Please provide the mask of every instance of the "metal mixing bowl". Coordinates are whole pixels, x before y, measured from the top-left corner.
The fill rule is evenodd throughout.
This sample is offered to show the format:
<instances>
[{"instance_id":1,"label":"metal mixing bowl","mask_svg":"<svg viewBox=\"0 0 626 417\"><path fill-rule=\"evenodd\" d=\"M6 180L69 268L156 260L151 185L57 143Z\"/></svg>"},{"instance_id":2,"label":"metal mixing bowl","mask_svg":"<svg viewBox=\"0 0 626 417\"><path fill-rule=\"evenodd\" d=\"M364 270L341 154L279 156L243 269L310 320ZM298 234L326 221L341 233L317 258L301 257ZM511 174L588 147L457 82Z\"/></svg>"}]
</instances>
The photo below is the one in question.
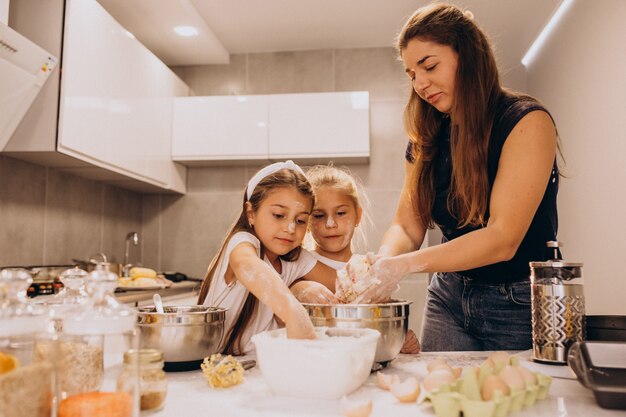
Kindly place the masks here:
<instances>
[{"instance_id":1,"label":"metal mixing bowl","mask_svg":"<svg viewBox=\"0 0 626 417\"><path fill-rule=\"evenodd\" d=\"M377 344L375 362L385 363L394 359L401 350L408 329L409 307L410 301L400 300L393 300L387 303L375 304L320 304L302 303L309 315L314 326L349 328L367 328L378 330L381 334Z\"/></svg>"},{"instance_id":2,"label":"metal mixing bowl","mask_svg":"<svg viewBox=\"0 0 626 417\"><path fill-rule=\"evenodd\" d=\"M140 348L154 348L163 352L166 370L177 370L198 369L203 358L217 352L224 332L225 309L198 305L193 306L164 306L164 313L157 313L154 306L141 307L137 309L138 313L138 326L140 330Z\"/></svg>"}]
</instances>

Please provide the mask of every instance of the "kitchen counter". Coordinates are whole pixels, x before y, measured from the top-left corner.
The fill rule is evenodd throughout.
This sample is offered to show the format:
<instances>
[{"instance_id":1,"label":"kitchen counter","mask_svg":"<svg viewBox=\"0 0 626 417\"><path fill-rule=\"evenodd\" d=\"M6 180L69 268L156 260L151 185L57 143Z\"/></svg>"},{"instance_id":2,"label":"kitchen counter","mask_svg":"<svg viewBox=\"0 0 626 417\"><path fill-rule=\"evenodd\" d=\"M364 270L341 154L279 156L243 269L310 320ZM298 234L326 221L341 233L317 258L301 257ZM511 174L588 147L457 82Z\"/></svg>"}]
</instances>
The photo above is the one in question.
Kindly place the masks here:
<instances>
[{"instance_id":1,"label":"kitchen counter","mask_svg":"<svg viewBox=\"0 0 626 417\"><path fill-rule=\"evenodd\" d=\"M116 298L121 302L127 304L133 304L136 306L140 305L144 302L149 301L148 304L152 304L151 301L154 294L159 293L164 301L176 297L196 294L199 289L201 282L193 280L185 280L177 283L174 283L168 288L153 290L142 290L120 291L115 293Z\"/></svg>"},{"instance_id":2,"label":"kitchen counter","mask_svg":"<svg viewBox=\"0 0 626 417\"><path fill-rule=\"evenodd\" d=\"M224 417L233 416L258 417L301 416L314 417L341 416L340 400L313 400L283 397L273 394L263 379L258 366L245 372L245 382L241 385L226 389L211 389L200 371L168 373L169 386L165 408L150 415L156 417L193 416L217 416ZM585 416L603 417L608 416L624 416L624 411L603 409L596 404L593 393L582 386L573 376L566 366L544 365L529 362L530 351L518 353L521 364L529 369L553 376L553 381L547 398L517 412L508 414L512 417ZM352 400L371 399L374 406L370 417L435 416L433 409L427 404L400 404L391 393L380 389L376 383L376 376L373 372L362 387L348 396ZM444 357L454 366L467 366L480 364L490 352L442 352L413 355L400 355L382 372L389 373L397 373L402 381L409 376L415 376L421 381L426 374L426 364L437 357Z\"/></svg>"}]
</instances>

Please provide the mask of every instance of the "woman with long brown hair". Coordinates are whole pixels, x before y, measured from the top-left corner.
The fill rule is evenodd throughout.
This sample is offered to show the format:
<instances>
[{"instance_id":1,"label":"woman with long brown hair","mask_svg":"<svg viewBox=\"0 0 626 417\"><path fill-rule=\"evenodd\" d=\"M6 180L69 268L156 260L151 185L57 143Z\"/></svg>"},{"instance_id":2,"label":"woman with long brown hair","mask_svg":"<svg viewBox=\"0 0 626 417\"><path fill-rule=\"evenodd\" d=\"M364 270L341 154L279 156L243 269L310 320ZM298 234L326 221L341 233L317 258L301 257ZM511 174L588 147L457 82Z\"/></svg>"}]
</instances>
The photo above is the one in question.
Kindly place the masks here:
<instances>
[{"instance_id":1,"label":"woman with long brown hair","mask_svg":"<svg viewBox=\"0 0 626 417\"><path fill-rule=\"evenodd\" d=\"M556 199L559 175L556 162L557 132L551 116L538 101L528 96L507 91L500 84L495 58L487 37L475 23L471 14L449 4L431 4L416 11L403 28L398 39L397 47L411 85L411 94L404 113L405 128L410 139L406 152L406 176L396 214L382 241L378 259L372 270L383 283L365 293L362 300L373 302L387 298L403 276L411 272L436 272L429 286L422 332L423 351L466 350L527 349L531 347L531 322L529 276L529 261L546 260L545 242L556 238L557 226ZM437 225L443 233L442 244L421 249L426 230Z\"/></svg>"}]
</instances>

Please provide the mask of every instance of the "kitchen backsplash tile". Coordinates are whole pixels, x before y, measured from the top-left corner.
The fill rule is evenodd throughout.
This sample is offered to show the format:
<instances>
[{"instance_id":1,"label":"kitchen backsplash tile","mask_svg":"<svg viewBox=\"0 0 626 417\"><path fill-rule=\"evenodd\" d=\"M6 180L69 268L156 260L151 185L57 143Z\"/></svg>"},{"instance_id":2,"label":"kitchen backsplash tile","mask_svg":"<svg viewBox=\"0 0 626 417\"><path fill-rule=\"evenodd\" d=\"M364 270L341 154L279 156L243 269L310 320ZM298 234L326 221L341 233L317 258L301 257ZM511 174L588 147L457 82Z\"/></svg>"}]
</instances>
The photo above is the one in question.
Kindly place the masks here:
<instances>
[{"instance_id":1,"label":"kitchen backsplash tile","mask_svg":"<svg viewBox=\"0 0 626 417\"><path fill-rule=\"evenodd\" d=\"M248 179L247 172L247 167L242 165L230 167L225 166L215 167L194 167L188 168L187 174L188 176L187 191L193 193L197 192L220 191L243 191Z\"/></svg>"},{"instance_id":2,"label":"kitchen backsplash tile","mask_svg":"<svg viewBox=\"0 0 626 417\"><path fill-rule=\"evenodd\" d=\"M222 95L245 94L249 94L246 83L246 54L234 54L230 56L230 64L220 65L186 66L172 67L172 70L190 87L192 94L197 96L212 95Z\"/></svg>"},{"instance_id":3,"label":"kitchen backsplash tile","mask_svg":"<svg viewBox=\"0 0 626 417\"><path fill-rule=\"evenodd\" d=\"M20 265L43 262L43 245L45 210L46 178L46 168L6 157L0 156L0 265Z\"/></svg>"},{"instance_id":4,"label":"kitchen backsplash tile","mask_svg":"<svg viewBox=\"0 0 626 417\"><path fill-rule=\"evenodd\" d=\"M389 99L407 99L409 90L409 83L404 71L402 63L397 60L397 53L394 48L386 47L379 48L347 49L335 49L335 61L334 65L335 81L335 91L369 91L370 100Z\"/></svg>"},{"instance_id":5,"label":"kitchen backsplash tile","mask_svg":"<svg viewBox=\"0 0 626 417\"><path fill-rule=\"evenodd\" d=\"M163 201L161 215L162 269L179 271L193 277L202 278L205 274L210 261L217 252L222 241L229 227L240 212L242 207L242 192L234 192L190 193L183 197L165 195L161 196Z\"/></svg>"},{"instance_id":6,"label":"kitchen backsplash tile","mask_svg":"<svg viewBox=\"0 0 626 417\"><path fill-rule=\"evenodd\" d=\"M147 194L142 196L142 229L140 235L142 238L140 243L142 252L142 261L144 266L157 270L161 270L161 248L162 244L161 233L161 222L162 200L161 195Z\"/></svg>"},{"instance_id":7,"label":"kitchen backsplash tile","mask_svg":"<svg viewBox=\"0 0 626 417\"><path fill-rule=\"evenodd\" d=\"M45 211L46 209L45 246L44 264L69 264L73 258L86 259L91 255L100 251L102 244L102 200L103 184L60 172L49 168L48 175Z\"/></svg>"},{"instance_id":8,"label":"kitchen backsplash tile","mask_svg":"<svg viewBox=\"0 0 626 417\"><path fill-rule=\"evenodd\" d=\"M267 94L290 93L319 92L333 91L334 87L333 72L333 50L324 50L268 53L248 54L248 67L247 71L248 85L249 94Z\"/></svg>"},{"instance_id":9,"label":"kitchen backsplash tile","mask_svg":"<svg viewBox=\"0 0 626 417\"><path fill-rule=\"evenodd\" d=\"M141 194L104 184L103 194L102 237L102 248L104 253L110 256L112 262L123 263L125 249L125 239L127 234L132 231L141 232L142 226L142 201ZM141 261L141 245L134 246L131 242L129 253L129 262L134 264ZM142 237L140 234L140 241Z\"/></svg>"}]
</instances>

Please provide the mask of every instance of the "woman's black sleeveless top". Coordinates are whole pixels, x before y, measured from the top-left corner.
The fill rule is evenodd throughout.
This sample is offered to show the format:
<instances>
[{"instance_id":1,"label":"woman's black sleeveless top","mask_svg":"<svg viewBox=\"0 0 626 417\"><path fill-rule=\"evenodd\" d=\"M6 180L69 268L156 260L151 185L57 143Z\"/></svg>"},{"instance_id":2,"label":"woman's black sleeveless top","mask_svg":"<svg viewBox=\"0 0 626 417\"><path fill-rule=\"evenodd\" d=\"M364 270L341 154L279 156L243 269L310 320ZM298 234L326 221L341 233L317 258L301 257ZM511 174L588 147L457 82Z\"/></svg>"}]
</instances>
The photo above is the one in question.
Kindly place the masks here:
<instances>
[{"instance_id":1,"label":"woman's black sleeveless top","mask_svg":"<svg viewBox=\"0 0 626 417\"><path fill-rule=\"evenodd\" d=\"M546 249L546 241L556 240L558 224L557 205L557 196L559 181L558 169L555 161L549 181L540 204L527 232L514 257L510 260L464 271L455 271L462 275L486 283L506 283L527 280L530 273L529 262L547 260L549 253ZM449 118L445 118L436 139L439 145L435 162L435 196L433 210L433 219L443 233L442 244L484 226L474 226L458 227L458 221L448 209L447 203L451 180L452 166L450 147L450 129ZM501 99L494 119L488 151L488 177L490 190L494 183L503 146L508 136L516 124L529 112L539 110L548 113L546 109L537 102L528 97L505 97ZM408 144L406 158L409 162L413 163L412 142ZM484 220L489 220L489 206Z\"/></svg>"}]
</instances>

